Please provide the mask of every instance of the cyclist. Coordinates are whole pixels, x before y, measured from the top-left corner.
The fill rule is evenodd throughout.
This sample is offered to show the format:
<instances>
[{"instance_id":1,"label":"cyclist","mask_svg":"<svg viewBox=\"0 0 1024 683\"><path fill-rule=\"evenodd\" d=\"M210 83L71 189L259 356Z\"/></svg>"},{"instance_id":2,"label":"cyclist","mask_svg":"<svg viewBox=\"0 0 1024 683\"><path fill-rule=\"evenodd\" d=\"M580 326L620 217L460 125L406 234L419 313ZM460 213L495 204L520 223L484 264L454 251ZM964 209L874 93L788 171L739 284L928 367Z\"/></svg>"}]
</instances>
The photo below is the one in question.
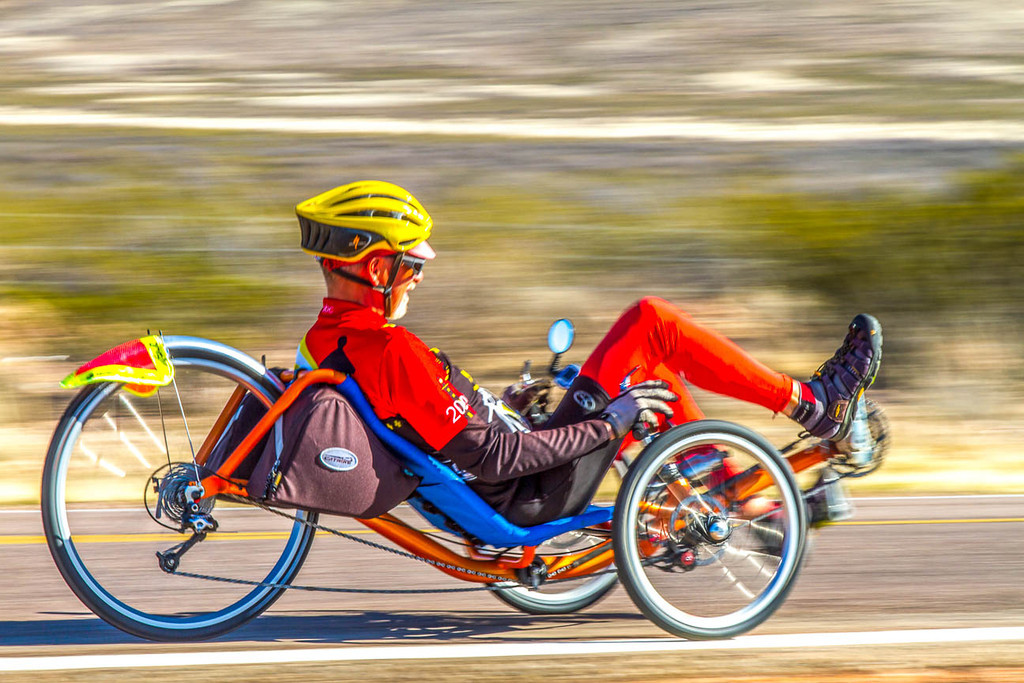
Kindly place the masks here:
<instances>
[{"instance_id":1,"label":"cyclist","mask_svg":"<svg viewBox=\"0 0 1024 683\"><path fill-rule=\"evenodd\" d=\"M795 419L811 436L840 441L848 430L859 398L876 377L881 355L882 331L873 316L856 316L840 349L805 383L766 367L726 338L694 322L687 314L661 298L645 297L625 311L590 356L549 421L536 431L511 408L452 364L444 353L431 349L408 330L393 323L406 313L410 295L424 278L424 266L437 256L428 242L433 222L423 206L405 189L382 181L362 181L340 186L297 205L302 248L318 258L328 291L317 319L299 346L297 368L325 367L352 374L378 416L393 429L453 467L477 493L514 524L533 525L582 511L590 502L623 440L639 420L653 423L672 416L678 423L703 418L682 378L699 387L756 404ZM619 384L632 371L634 384L622 392Z\"/></svg>"}]
</instances>

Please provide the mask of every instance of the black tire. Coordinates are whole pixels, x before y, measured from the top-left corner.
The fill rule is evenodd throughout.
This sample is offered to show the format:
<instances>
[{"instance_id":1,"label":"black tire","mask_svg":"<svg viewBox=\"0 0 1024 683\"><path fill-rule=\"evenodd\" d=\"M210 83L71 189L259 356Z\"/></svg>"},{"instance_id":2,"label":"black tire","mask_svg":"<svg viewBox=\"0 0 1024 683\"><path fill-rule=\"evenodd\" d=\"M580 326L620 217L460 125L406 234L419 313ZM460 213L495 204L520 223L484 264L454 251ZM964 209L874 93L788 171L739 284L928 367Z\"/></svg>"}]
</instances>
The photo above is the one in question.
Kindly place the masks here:
<instances>
[{"instance_id":1,"label":"black tire","mask_svg":"<svg viewBox=\"0 0 1024 683\"><path fill-rule=\"evenodd\" d=\"M722 421L704 420L677 426L660 435L632 464L618 493L613 524L613 541L619 577L634 603L649 619L671 634L692 639L730 638L748 631L763 622L785 601L802 564L807 533L806 513L799 487L787 462L770 443L750 429ZM768 486L741 500L731 499L740 474L756 471L767 477ZM684 473L689 484L675 489L688 496L682 500L669 489L661 472L674 465Z\"/></svg>"},{"instance_id":2,"label":"black tire","mask_svg":"<svg viewBox=\"0 0 1024 683\"><path fill-rule=\"evenodd\" d=\"M111 625L142 638L161 641L189 641L207 639L232 630L260 614L278 599L300 570L313 541L315 529L298 522L262 521L270 516L245 506L218 505L213 514L221 526L182 557L180 570L274 583L275 587L215 583L167 574L160 570L153 550L165 550L188 537L159 527L144 510L142 492L155 468L148 458L191 463L190 446L167 436L179 407L177 392L181 388L181 424L201 441L207 432L199 428L224 405L227 395L238 385L272 403L284 389L279 380L250 358L226 345L191 337L165 337L167 351L175 370L175 387L162 389L162 408L151 399L123 398L120 383L89 384L74 398L58 424L49 447L43 471L41 500L43 528L52 557L66 582L87 607ZM244 531L255 524L277 526L275 530L261 532ZM298 517L316 523L317 514L300 512ZM164 453L151 457L143 448ZM158 442L163 422L163 446Z\"/></svg>"}]
</instances>

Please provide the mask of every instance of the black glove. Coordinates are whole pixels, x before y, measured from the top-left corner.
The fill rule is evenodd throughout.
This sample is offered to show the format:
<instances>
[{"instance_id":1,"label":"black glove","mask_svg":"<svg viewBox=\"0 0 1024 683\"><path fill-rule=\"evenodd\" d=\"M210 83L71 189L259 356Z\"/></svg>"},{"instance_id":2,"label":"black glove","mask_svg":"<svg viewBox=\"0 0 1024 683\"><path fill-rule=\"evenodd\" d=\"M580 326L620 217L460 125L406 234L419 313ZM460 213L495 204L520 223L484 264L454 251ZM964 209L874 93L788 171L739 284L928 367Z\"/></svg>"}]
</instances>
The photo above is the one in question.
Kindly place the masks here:
<instances>
[{"instance_id":1,"label":"black glove","mask_svg":"<svg viewBox=\"0 0 1024 683\"><path fill-rule=\"evenodd\" d=\"M541 393L549 387L549 383L546 381L530 380L529 382L519 382L505 388L501 398L504 403L521 415L525 416L531 406L539 397Z\"/></svg>"},{"instance_id":2,"label":"black glove","mask_svg":"<svg viewBox=\"0 0 1024 683\"><path fill-rule=\"evenodd\" d=\"M655 424L657 420L655 413L671 418L674 414L667 402L677 401L680 397L667 389L668 384L661 380L649 380L630 387L612 401L605 409L601 417L611 425L616 438L626 436L637 422Z\"/></svg>"}]
</instances>

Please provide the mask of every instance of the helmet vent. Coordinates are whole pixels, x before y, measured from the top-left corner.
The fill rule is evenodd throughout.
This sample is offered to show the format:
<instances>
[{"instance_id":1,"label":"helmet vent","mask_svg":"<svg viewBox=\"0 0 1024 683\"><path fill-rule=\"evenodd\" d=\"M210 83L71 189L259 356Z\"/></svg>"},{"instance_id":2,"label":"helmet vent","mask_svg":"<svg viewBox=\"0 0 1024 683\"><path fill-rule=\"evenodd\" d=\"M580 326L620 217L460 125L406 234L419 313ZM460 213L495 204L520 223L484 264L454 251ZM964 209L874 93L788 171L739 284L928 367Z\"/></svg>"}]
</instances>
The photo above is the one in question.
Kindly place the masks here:
<instances>
[{"instance_id":1,"label":"helmet vent","mask_svg":"<svg viewBox=\"0 0 1024 683\"><path fill-rule=\"evenodd\" d=\"M394 211L390 211L379 209L372 209L343 214L345 215L356 216L379 217L389 217L398 220L409 220L409 216L403 213Z\"/></svg>"},{"instance_id":2,"label":"helmet vent","mask_svg":"<svg viewBox=\"0 0 1024 683\"><path fill-rule=\"evenodd\" d=\"M343 201L351 201L363 199L380 198L390 199L404 203L408 203L408 198L403 198L390 195L380 194L373 194L372 193L352 197L348 197Z\"/></svg>"}]
</instances>

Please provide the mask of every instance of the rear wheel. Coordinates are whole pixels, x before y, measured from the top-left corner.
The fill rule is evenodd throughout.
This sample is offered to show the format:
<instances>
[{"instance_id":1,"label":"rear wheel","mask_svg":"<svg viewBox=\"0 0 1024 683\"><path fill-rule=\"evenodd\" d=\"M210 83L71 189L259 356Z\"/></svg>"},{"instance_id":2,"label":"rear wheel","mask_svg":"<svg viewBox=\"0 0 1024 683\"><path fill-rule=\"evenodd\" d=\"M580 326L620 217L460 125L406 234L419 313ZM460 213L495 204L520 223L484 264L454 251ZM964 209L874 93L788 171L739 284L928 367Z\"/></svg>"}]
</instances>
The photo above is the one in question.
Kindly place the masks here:
<instances>
[{"instance_id":1,"label":"rear wheel","mask_svg":"<svg viewBox=\"0 0 1024 683\"><path fill-rule=\"evenodd\" d=\"M768 618L785 600L801 565L806 537L806 514L799 488L788 464L769 442L749 429L726 422L705 420L677 426L660 435L632 464L618 495L613 523L615 556L620 578L633 601L648 618L670 633L692 639L729 638L750 630Z\"/></svg>"},{"instance_id":2,"label":"rear wheel","mask_svg":"<svg viewBox=\"0 0 1024 683\"><path fill-rule=\"evenodd\" d=\"M152 519L143 502L147 495L150 508L155 508L154 475L169 483L176 472L183 483L192 478L192 457L234 391L240 386L268 405L281 396L281 382L252 359L227 346L192 337L166 337L165 344L175 371L174 384L145 399L130 394L118 383L89 384L73 400L56 428L45 462L42 486L43 526L51 553L67 584L88 607L108 623L134 635L153 640L182 641L210 638L235 628L268 609L298 573L313 541L314 528L266 514L248 506L209 500L218 527L181 557L179 570L272 584L261 586L206 582L163 572L155 555L188 539L192 533L178 533L173 510L162 510L159 521ZM316 514L299 512L299 519L315 523Z\"/></svg>"}]
</instances>

